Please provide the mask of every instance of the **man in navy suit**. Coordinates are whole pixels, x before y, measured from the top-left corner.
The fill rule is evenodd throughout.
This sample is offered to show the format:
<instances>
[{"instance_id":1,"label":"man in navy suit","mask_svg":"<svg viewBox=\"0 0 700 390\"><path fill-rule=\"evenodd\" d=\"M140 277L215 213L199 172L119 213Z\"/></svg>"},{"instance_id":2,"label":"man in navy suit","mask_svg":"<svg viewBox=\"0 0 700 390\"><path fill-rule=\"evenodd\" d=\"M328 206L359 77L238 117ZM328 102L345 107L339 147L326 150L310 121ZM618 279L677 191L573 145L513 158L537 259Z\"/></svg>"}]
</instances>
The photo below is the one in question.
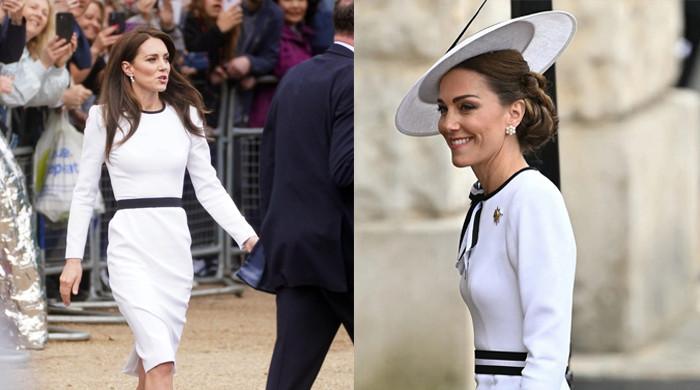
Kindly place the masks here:
<instances>
[{"instance_id":1,"label":"man in navy suit","mask_svg":"<svg viewBox=\"0 0 700 390\"><path fill-rule=\"evenodd\" d=\"M276 292L277 314L277 337L270 367L267 385L268 390L291 389L310 389L341 323L353 339L353 242L354 86L353 69L354 43L353 0L337 0L334 11L335 41L327 51L291 69L280 82L269 112L262 138L261 157L261 204L263 220L260 239L265 249L266 263L263 287Z\"/></svg>"}]
</instances>

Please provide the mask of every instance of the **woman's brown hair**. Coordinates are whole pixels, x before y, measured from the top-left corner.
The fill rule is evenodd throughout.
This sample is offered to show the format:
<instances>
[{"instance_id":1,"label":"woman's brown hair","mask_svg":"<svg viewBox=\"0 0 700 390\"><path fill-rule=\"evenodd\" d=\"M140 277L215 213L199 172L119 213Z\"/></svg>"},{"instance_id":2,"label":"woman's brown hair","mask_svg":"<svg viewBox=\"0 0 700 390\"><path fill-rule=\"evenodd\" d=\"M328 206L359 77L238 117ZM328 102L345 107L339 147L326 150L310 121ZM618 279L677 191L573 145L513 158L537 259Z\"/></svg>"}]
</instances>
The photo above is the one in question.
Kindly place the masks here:
<instances>
[{"instance_id":1,"label":"woman's brown hair","mask_svg":"<svg viewBox=\"0 0 700 390\"><path fill-rule=\"evenodd\" d=\"M479 55L466 60L454 68L458 68L472 70L484 76L491 89L497 94L502 105L508 105L521 99L525 102L525 111L521 122L516 129L519 143L524 153L532 152L544 144L556 133L559 121L554 103L546 91L547 85L547 80L542 74L530 71L528 64L523 58L520 52L513 50L500 50Z\"/></svg>"},{"instance_id":2,"label":"woman's brown hair","mask_svg":"<svg viewBox=\"0 0 700 390\"><path fill-rule=\"evenodd\" d=\"M126 142L135 132L139 124L141 112L141 108L132 87L129 79L123 71L121 65L122 61L133 62L141 45L150 38L155 38L163 41L168 51L170 63L174 63L176 59L176 50L170 37L161 31L153 28L139 28L127 33L112 47L104 75L104 83L100 97L100 104L103 104L102 112L106 129L106 140L105 157L109 161L109 155L114 143L114 138L118 128L123 134L125 131L118 122L123 118L129 123L128 133L118 144ZM165 104L172 106L188 132L198 136L205 136L204 128L197 127L190 118L190 107L195 108L200 118L204 118L204 114L208 112L205 108L201 94L192 86L188 80L173 67L171 67L166 90L158 94Z\"/></svg>"}]
</instances>

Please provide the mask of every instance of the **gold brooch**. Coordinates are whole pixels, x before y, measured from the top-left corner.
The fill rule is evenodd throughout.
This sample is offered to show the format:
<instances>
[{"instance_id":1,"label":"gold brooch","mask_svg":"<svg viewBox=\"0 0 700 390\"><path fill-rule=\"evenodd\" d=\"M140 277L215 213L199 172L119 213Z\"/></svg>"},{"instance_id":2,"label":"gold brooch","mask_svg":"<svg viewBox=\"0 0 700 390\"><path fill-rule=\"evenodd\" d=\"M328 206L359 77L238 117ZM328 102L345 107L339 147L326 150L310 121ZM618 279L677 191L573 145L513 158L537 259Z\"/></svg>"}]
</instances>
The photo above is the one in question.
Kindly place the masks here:
<instances>
[{"instance_id":1,"label":"gold brooch","mask_svg":"<svg viewBox=\"0 0 700 390\"><path fill-rule=\"evenodd\" d=\"M500 222L500 218L504 215L503 214L500 209L500 208L497 207L495 210L493 215L494 223L497 224Z\"/></svg>"}]
</instances>

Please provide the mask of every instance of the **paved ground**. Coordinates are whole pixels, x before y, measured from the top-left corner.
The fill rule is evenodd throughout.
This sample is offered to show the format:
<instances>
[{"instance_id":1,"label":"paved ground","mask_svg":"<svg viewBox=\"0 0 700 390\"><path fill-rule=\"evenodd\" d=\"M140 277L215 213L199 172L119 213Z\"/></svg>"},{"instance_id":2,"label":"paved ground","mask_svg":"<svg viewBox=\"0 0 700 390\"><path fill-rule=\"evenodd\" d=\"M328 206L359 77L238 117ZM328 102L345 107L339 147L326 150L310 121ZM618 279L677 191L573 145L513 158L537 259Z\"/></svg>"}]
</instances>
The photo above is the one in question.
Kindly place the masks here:
<instances>
[{"instance_id":1,"label":"paved ground","mask_svg":"<svg viewBox=\"0 0 700 390\"><path fill-rule=\"evenodd\" d=\"M205 389L209 390L228 389L263 389L274 342L275 327L274 318L274 297L247 289L242 298L226 295L193 298L190 305L187 323L178 355L177 372L175 379L175 389ZM115 389L135 389L137 379L120 373L120 369L131 347L132 337L126 325L74 325L70 327L91 332L92 340L85 342L50 342L45 350L32 352L31 367L20 371L22 385L17 389ZM353 346L345 331L340 330L313 389L353 389L354 359Z\"/></svg>"}]
</instances>

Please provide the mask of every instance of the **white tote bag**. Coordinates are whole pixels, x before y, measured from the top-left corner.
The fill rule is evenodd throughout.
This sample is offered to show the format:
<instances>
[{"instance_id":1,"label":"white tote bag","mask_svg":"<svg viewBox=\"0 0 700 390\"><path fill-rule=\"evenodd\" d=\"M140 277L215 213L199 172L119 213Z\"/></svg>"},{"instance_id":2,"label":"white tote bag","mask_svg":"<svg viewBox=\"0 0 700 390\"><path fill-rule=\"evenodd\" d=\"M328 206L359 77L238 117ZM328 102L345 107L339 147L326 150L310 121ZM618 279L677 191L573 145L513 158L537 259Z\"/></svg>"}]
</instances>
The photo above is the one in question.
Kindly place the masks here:
<instances>
[{"instance_id":1,"label":"white tote bag","mask_svg":"<svg viewBox=\"0 0 700 390\"><path fill-rule=\"evenodd\" d=\"M82 148L83 136L68 120L66 111L59 113L53 112L49 115L46 125L46 129L38 141L34 155L34 177L35 209L53 222L67 220L70 209L73 191L78 179L80 161ZM104 203L99 192L95 204L95 210L99 213L104 213Z\"/></svg>"}]
</instances>

